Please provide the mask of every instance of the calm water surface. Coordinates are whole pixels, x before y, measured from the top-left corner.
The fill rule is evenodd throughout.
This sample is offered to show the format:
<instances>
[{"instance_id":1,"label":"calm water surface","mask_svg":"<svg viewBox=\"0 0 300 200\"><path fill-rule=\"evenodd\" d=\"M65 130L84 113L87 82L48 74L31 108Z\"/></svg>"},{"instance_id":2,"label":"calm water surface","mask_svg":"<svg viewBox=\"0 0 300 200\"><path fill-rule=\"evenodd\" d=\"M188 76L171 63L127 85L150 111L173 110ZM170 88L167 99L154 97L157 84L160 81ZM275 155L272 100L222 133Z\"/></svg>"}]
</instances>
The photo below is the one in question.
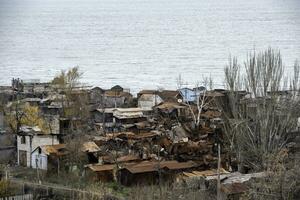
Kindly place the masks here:
<instances>
[{"instance_id":1,"label":"calm water surface","mask_svg":"<svg viewBox=\"0 0 300 200\"><path fill-rule=\"evenodd\" d=\"M26 79L39 79L46 81L63 69L78 65L84 73L83 81L91 85L106 87L116 84L120 84L135 91L144 88L155 88L159 87L176 88L176 77L180 74L190 84L201 81L203 76L211 75L218 86L223 84L223 68L226 64L230 54L238 56L239 60L243 60L248 52L253 49L261 50L269 46L281 49L287 70L291 69L292 64L296 58L300 59L300 0L146 0L20 0L0 0L0 84L9 84L12 77L20 77Z\"/></svg>"}]
</instances>

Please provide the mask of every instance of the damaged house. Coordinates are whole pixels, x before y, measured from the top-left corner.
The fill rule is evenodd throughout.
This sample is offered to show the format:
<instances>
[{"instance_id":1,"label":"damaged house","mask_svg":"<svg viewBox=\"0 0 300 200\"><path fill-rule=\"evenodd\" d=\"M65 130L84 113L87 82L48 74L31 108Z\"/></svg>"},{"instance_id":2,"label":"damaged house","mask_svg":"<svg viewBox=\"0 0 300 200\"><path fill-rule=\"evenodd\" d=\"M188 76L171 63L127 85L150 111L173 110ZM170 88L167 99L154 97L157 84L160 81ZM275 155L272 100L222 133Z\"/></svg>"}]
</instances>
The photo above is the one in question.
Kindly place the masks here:
<instances>
[{"instance_id":1,"label":"damaged house","mask_svg":"<svg viewBox=\"0 0 300 200\"><path fill-rule=\"evenodd\" d=\"M143 110L139 108L107 108L103 109L97 109L92 112L93 118L95 122L95 125L97 130L101 130L107 132L129 131L130 128L133 128L137 126L143 126L142 122L146 122L146 118L143 113Z\"/></svg>"},{"instance_id":2,"label":"damaged house","mask_svg":"<svg viewBox=\"0 0 300 200\"><path fill-rule=\"evenodd\" d=\"M118 85L113 87L109 90L106 90L104 93L104 102L105 108L112 108L121 107L130 104L133 98L132 94L127 90Z\"/></svg>"},{"instance_id":3,"label":"damaged house","mask_svg":"<svg viewBox=\"0 0 300 200\"><path fill-rule=\"evenodd\" d=\"M180 92L171 90L161 90L163 91L155 90L143 90L139 92L137 96L138 100L138 107L142 108L144 110L152 110L153 107L163 102L177 102L182 100L182 94L181 96Z\"/></svg>"},{"instance_id":4,"label":"damaged house","mask_svg":"<svg viewBox=\"0 0 300 200\"><path fill-rule=\"evenodd\" d=\"M59 141L58 134L51 134L43 133L40 128L36 127L22 126L17 136L17 161L18 165L28 167L32 167L33 160L35 160L36 159L32 157L32 153L37 147L45 145L52 145L59 144Z\"/></svg>"}]
</instances>

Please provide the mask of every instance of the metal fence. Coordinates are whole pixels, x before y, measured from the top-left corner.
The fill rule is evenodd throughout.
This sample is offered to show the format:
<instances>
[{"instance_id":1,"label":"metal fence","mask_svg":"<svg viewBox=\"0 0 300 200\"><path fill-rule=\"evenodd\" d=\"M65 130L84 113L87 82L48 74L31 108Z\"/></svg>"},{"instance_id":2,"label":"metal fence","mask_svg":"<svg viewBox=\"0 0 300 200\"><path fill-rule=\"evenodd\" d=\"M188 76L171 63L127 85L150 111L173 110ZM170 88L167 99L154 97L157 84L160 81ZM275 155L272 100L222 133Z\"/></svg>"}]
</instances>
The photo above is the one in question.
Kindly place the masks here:
<instances>
[{"instance_id":1,"label":"metal fence","mask_svg":"<svg viewBox=\"0 0 300 200\"><path fill-rule=\"evenodd\" d=\"M0 197L0 200L33 200L33 195L31 194L27 194L23 195L19 195L6 197Z\"/></svg>"}]
</instances>

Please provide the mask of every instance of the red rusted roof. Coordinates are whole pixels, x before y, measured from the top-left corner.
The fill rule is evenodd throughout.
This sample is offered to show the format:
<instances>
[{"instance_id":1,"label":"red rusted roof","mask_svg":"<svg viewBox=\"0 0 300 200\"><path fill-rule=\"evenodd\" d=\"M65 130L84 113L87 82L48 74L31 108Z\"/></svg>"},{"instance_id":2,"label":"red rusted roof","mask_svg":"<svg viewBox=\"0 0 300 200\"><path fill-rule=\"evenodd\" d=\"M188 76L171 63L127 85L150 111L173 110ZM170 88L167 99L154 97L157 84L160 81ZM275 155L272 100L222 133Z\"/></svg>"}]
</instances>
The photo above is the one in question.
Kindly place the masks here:
<instances>
[{"instance_id":1,"label":"red rusted roof","mask_svg":"<svg viewBox=\"0 0 300 200\"><path fill-rule=\"evenodd\" d=\"M157 161L153 162L148 161L136 164L128 165L126 167L126 165L123 167L132 173L135 174L139 173L152 172L158 171L158 169L167 168L165 169L172 170L176 170L192 168L197 166L197 164L191 161L185 162L179 162L174 160L172 161L163 161L159 162Z\"/></svg>"}]
</instances>

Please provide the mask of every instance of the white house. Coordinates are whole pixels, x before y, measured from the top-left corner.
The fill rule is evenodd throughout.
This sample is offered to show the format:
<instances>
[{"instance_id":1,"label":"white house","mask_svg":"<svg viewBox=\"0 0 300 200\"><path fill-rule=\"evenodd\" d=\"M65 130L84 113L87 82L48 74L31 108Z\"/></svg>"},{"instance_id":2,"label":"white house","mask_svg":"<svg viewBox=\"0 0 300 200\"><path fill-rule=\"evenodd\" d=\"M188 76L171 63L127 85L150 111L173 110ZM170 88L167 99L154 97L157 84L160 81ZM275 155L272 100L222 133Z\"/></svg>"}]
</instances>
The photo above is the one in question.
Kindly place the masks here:
<instances>
[{"instance_id":1,"label":"white house","mask_svg":"<svg viewBox=\"0 0 300 200\"><path fill-rule=\"evenodd\" d=\"M154 94L143 94L139 97L138 102L138 107L144 110L152 110L152 107L156 105L157 105L163 101L158 95Z\"/></svg>"},{"instance_id":2,"label":"white house","mask_svg":"<svg viewBox=\"0 0 300 200\"><path fill-rule=\"evenodd\" d=\"M206 91L205 87L200 87L196 88L192 88L194 89L186 88L182 88L178 90L182 96L183 97L183 101L186 102L196 102L199 97L203 92L205 89Z\"/></svg>"},{"instance_id":3,"label":"white house","mask_svg":"<svg viewBox=\"0 0 300 200\"><path fill-rule=\"evenodd\" d=\"M24 166L27 167L32 167L32 152L38 147L44 145L52 145L59 144L58 135L56 134L45 134L37 127L22 126L18 135L17 136L17 157L18 165Z\"/></svg>"},{"instance_id":4,"label":"white house","mask_svg":"<svg viewBox=\"0 0 300 200\"><path fill-rule=\"evenodd\" d=\"M59 156L64 154L64 150L66 146L65 144L57 144L55 145L45 145L37 147L31 154L31 167L34 168L38 168L43 170L47 170L48 168L48 163L50 159L50 155L52 155Z\"/></svg>"}]
</instances>

